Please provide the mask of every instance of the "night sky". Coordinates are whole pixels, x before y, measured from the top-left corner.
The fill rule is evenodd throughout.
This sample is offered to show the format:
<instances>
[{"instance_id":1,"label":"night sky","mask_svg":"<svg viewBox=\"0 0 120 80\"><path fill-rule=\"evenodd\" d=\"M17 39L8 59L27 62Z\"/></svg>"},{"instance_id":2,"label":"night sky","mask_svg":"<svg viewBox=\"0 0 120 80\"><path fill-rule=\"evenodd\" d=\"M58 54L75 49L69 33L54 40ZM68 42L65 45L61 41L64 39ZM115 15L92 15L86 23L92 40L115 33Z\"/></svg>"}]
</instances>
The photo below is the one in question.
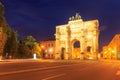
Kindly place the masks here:
<instances>
[{"instance_id":1,"label":"night sky","mask_svg":"<svg viewBox=\"0 0 120 80\"><path fill-rule=\"evenodd\" d=\"M0 2L2 2L5 8L5 17L7 21L11 28L17 31L18 31L19 37L20 39L24 38L29 35L31 35L34 37L35 37L38 42L40 41L49 39L54 38L55 30L56 25L60 25L67 24L68 22L69 17L73 16L77 13L75 12L79 13L84 21L89 20L98 19L99 21L100 37L99 41L100 49L101 51L102 46L106 45L111 41L115 34L116 34L120 33L120 0L0 0Z\"/></svg>"}]
</instances>

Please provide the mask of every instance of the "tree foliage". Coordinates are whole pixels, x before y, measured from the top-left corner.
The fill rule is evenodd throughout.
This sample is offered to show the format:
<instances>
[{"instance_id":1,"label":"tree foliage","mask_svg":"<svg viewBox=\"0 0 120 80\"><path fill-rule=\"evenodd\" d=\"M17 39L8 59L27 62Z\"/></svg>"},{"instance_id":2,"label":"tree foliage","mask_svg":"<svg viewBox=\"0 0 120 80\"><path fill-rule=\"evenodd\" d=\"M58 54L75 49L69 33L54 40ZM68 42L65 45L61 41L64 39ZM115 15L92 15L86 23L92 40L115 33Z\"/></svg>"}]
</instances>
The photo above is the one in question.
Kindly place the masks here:
<instances>
[{"instance_id":1,"label":"tree foliage","mask_svg":"<svg viewBox=\"0 0 120 80\"><path fill-rule=\"evenodd\" d=\"M18 41L18 36L17 32L11 29L11 28L7 23L4 17L4 7L0 1L0 27L2 27L2 32L7 35L7 38L4 40L6 40L5 42L4 49L2 53L0 53L0 57L2 55L3 57L8 58L10 57L8 56L12 56L12 58L31 58L33 55L33 53L37 53L37 56L40 52L40 49L38 44L37 43L35 38L32 37L34 36L28 36L23 40Z\"/></svg>"},{"instance_id":2,"label":"tree foliage","mask_svg":"<svg viewBox=\"0 0 120 80\"><path fill-rule=\"evenodd\" d=\"M34 47L36 42L35 38L32 37L34 36L27 36L25 40L24 41L25 45L27 45L31 51Z\"/></svg>"},{"instance_id":3,"label":"tree foliage","mask_svg":"<svg viewBox=\"0 0 120 80\"><path fill-rule=\"evenodd\" d=\"M33 53L36 53L39 58L40 56L40 52L41 50L37 42L36 43L36 39L32 36L27 36L23 41L22 39L19 43L19 46L18 51L20 58L32 58L33 57Z\"/></svg>"},{"instance_id":4,"label":"tree foliage","mask_svg":"<svg viewBox=\"0 0 120 80\"><path fill-rule=\"evenodd\" d=\"M18 39L18 35L17 32L8 27L6 30L7 36L8 34L7 39L6 44L5 44L3 57L8 58L11 56L13 58L32 58L33 57L33 53L36 53L39 58L40 56L40 52L41 50L37 42L36 43L36 39L32 36L28 36L24 39L19 41Z\"/></svg>"},{"instance_id":5,"label":"tree foliage","mask_svg":"<svg viewBox=\"0 0 120 80\"><path fill-rule=\"evenodd\" d=\"M7 40L5 45L4 48L4 52L3 56L6 57L12 56L14 59L17 54L18 46L17 32L13 30L9 30L8 33L10 34L6 34L9 36L7 36Z\"/></svg>"},{"instance_id":6,"label":"tree foliage","mask_svg":"<svg viewBox=\"0 0 120 80\"><path fill-rule=\"evenodd\" d=\"M35 43L33 50L34 53L36 53L37 57L41 58L39 57L41 57L40 52L41 54L41 49L38 43Z\"/></svg>"},{"instance_id":7,"label":"tree foliage","mask_svg":"<svg viewBox=\"0 0 120 80\"><path fill-rule=\"evenodd\" d=\"M31 51L27 45L25 45L24 41L20 40L19 42L18 49L18 58L31 58L32 56L32 55Z\"/></svg>"}]
</instances>

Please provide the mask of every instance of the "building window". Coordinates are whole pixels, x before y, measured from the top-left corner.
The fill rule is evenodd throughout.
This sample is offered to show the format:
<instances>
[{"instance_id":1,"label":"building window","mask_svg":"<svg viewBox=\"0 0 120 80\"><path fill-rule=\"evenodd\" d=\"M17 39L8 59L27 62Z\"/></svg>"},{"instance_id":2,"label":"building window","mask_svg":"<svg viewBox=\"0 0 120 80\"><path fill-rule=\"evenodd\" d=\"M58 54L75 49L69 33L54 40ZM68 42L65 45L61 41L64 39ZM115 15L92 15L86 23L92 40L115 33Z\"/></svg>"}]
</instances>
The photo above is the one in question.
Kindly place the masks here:
<instances>
[{"instance_id":1,"label":"building window","mask_svg":"<svg viewBox=\"0 0 120 80\"><path fill-rule=\"evenodd\" d=\"M53 43L51 43L51 47L53 47Z\"/></svg>"},{"instance_id":2,"label":"building window","mask_svg":"<svg viewBox=\"0 0 120 80\"><path fill-rule=\"evenodd\" d=\"M50 44L48 42L48 47L50 47Z\"/></svg>"}]
</instances>

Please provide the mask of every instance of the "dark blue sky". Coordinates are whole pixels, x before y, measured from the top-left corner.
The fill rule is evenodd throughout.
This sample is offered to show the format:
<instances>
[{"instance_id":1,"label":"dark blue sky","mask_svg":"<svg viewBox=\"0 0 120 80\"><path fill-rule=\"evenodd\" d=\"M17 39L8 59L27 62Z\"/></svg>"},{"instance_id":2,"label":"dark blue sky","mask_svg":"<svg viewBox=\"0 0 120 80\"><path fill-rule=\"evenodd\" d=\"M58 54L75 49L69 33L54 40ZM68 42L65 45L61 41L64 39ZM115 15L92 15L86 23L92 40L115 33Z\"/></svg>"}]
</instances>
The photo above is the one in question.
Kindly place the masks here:
<instances>
[{"instance_id":1,"label":"dark blue sky","mask_svg":"<svg viewBox=\"0 0 120 80\"><path fill-rule=\"evenodd\" d=\"M29 35L31 35L36 38L37 41L45 40L50 38L54 38L55 28L56 24L57 25L67 24L69 17L70 17L76 14L77 11L81 16L84 21L88 20L97 19L99 20L100 34L100 39L99 44L100 42L100 48L103 46L108 44L114 36L115 34L120 33L120 0L0 0L4 5L5 9L5 17L8 23L13 29L17 30L20 38L23 38Z\"/></svg>"}]
</instances>

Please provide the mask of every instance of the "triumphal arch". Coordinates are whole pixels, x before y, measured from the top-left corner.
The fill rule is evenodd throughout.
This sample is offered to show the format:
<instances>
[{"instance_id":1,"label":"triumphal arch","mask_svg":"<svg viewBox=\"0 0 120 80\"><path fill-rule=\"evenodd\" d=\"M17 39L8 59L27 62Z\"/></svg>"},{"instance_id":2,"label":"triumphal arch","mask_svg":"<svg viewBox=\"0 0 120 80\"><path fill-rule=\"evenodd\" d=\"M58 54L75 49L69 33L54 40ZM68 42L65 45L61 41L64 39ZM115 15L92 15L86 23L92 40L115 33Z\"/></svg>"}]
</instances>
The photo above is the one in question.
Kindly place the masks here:
<instances>
[{"instance_id":1,"label":"triumphal arch","mask_svg":"<svg viewBox=\"0 0 120 80\"><path fill-rule=\"evenodd\" d=\"M97 57L98 49L99 43L98 45L99 31L99 24L98 20L83 21L81 17L77 12L76 15L69 18L68 24L56 26L56 31L55 35L56 39L56 49L55 58L58 59L74 59L73 56L75 54L74 52L74 48L73 46L76 41L79 41L79 46L80 44L79 51L79 52L76 58L79 59L96 59Z\"/></svg>"}]
</instances>

